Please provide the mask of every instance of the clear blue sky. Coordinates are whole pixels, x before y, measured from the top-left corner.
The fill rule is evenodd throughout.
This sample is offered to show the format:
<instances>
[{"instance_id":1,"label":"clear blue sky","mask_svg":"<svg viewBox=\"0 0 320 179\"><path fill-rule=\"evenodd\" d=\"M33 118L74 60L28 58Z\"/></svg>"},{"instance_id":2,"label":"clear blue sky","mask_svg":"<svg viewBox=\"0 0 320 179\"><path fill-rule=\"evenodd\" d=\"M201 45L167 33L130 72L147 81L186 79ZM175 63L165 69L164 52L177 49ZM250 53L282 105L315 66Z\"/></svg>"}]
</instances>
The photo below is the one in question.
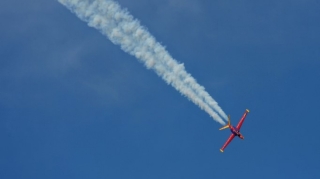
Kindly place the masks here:
<instances>
[{"instance_id":1,"label":"clear blue sky","mask_svg":"<svg viewBox=\"0 0 320 179\"><path fill-rule=\"evenodd\" d=\"M241 178L251 179L262 178L319 178L320 154L319 126L320 76L320 4L318 0L248 1L207 0L118 0L122 7L126 8L164 45L174 58L185 64L186 68L213 97L236 124L246 108L251 111L241 129L246 140L235 139L222 154L218 151L229 135L229 131L218 131L221 125L211 119L208 115L169 86L152 71L147 69L133 57L125 53L96 30L89 27L55 0L13 0L0 2L0 145L0 179L43 179L72 178L76 179L107 178L113 179L128 178L146 179Z\"/></svg>"}]
</instances>

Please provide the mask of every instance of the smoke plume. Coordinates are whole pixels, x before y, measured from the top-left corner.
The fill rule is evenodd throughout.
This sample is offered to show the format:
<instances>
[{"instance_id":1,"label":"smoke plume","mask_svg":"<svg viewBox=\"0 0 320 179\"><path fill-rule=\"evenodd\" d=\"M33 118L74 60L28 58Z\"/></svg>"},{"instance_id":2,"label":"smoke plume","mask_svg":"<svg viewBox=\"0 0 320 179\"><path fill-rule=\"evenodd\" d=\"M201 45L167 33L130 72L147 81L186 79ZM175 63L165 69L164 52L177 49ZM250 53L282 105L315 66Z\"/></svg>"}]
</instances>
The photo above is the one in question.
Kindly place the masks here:
<instances>
[{"instance_id":1,"label":"smoke plume","mask_svg":"<svg viewBox=\"0 0 320 179\"><path fill-rule=\"evenodd\" d=\"M57 0L78 16L82 20L88 23L88 25L97 29L111 41L115 44L120 46L122 50L134 56L148 68L154 70L156 74L182 94L205 111L216 121L223 125L226 123L221 118L227 119L227 116L219 106L217 102L206 92L204 87L198 84L194 78L188 73L187 73L183 64L179 63L174 59L171 56L159 42L148 32L146 28L141 25L139 21L135 19L127 10L121 8L119 4L112 0Z\"/></svg>"}]
</instances>

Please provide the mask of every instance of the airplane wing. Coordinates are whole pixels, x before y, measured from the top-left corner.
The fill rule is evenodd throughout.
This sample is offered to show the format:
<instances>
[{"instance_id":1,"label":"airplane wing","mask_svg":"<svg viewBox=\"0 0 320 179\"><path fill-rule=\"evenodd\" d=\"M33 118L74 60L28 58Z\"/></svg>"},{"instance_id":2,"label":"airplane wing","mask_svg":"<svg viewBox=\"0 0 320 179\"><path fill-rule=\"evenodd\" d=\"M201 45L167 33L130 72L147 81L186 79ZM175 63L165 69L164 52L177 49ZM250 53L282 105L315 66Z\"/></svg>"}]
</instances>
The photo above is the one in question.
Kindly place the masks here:
<instances>
[{"instance_id":1,"label":"airplane wing","mask_svg":"<svg viewBox=\"0 0 320 179\"><path fill-rule=\"evenodd\" d=\"M227 146L233 139L235 136L236 135L232 133L228 139L220 150L222 153Z\"/></svg>"},{"instance_id":2,"label":"airplane wing","mask_svg":"<svg viewBox=\"0 0 320 179\"><path fill-rule=\"evenodd\" d=\"M249 111L247 108L244 114L239 122L236 127L239 131L246 117L249 112Z\"/></svg>"}]
</instances>

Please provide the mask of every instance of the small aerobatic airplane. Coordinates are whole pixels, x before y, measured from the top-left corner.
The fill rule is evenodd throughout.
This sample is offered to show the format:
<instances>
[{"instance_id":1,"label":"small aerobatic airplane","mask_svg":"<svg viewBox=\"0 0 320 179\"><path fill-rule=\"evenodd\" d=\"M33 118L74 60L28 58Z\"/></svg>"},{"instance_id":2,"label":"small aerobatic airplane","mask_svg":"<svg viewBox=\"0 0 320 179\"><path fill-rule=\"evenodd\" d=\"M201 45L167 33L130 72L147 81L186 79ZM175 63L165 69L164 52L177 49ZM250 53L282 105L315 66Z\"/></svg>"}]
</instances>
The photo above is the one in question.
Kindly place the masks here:
<instances>
[{"instance_id":1,"label":"small aerobatic airplane","mask_svg":"<svg viewBox=\"0 0 320 179\"><path fill-rule=\"evenodd\" d=\"M240 120L236 127L232 126L230 122L230 114L228 117L228 124L225 126L219 129L220 130L227 129L225 128L230 128L232 134L230 136L223 146L220 150L222 152L224 152L224 150L227 146L233 139L236 136L240 137L238 138L244 139L243 135L240 133L240 129L246 117L249 112L249 111L247 108L244 114Z\"/></svg>"}]
</instances>

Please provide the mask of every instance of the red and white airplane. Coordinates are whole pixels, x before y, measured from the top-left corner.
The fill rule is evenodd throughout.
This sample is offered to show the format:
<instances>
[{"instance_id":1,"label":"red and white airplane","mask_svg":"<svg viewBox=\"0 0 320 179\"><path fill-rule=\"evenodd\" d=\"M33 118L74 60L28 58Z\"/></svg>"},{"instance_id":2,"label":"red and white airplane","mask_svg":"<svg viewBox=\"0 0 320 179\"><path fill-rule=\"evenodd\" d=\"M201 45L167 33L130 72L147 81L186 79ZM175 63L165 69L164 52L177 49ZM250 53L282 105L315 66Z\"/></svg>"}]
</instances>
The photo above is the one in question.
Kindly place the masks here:
<instances>
[{"instance_id":1,"label":"red and white airplane","mask_svg":"<svg viewBox=\"0 0 320 179\"><path fill-rule=\"evenodd\" d=\"M228 124L218 130L224 130L222 129L230 128L232 134L230 136L223 146L220 150L222 152L224 152L224 150L227 146L233 139L236 135L237 136L241 139L244 139L243 135L240 133L240 129L246 117L249 112L249 111L247 108L244 114L240 120L236 127L232 126L230 122L230 114L228 117Z\"/></svg>"}]
</instances>

